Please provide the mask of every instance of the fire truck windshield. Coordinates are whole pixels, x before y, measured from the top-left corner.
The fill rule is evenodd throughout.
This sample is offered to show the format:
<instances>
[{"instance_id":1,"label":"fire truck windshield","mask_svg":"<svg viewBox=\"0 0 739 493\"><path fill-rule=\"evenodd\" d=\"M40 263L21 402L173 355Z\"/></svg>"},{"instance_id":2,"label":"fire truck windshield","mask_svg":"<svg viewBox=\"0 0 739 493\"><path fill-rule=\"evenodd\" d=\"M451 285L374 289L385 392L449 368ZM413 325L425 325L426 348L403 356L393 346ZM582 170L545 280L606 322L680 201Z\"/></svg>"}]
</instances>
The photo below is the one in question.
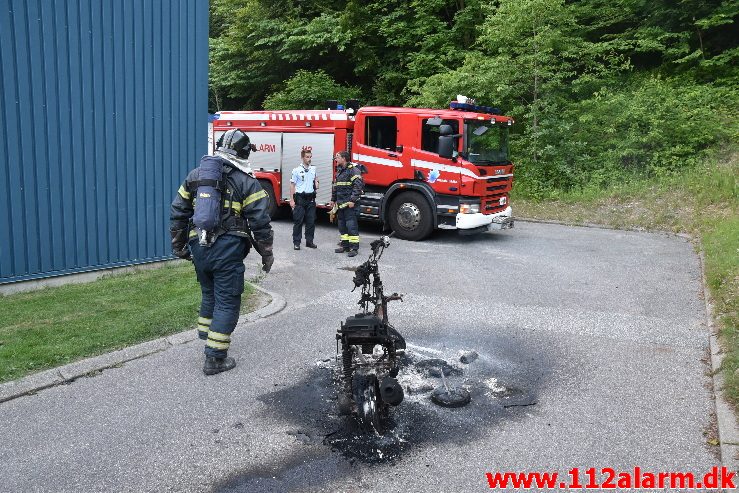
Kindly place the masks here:
<instances>
[{"instance_id":1,"label":"fire truck windshield","mask_svg":"<svg viewBox=\"0 0 739 493\"><path fill-rule=\"evenodd\" d=\"M469 120L465 120L464 141L464 150L463 157L472 163L480 165L488 165L508 163L508 126L496 125L489 121Z\"/></svg>"}]
</instances>

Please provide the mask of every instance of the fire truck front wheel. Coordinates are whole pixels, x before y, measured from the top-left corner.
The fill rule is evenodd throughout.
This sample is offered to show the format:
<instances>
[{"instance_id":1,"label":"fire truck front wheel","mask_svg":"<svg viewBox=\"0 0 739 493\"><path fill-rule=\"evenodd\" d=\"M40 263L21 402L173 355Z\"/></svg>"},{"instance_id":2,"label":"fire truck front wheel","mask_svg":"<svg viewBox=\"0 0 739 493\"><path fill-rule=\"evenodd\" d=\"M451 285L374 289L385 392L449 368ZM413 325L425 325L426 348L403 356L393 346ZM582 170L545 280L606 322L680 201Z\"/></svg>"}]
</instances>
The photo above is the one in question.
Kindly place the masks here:
<instances>
[{"instance_id":1,"label":"fire truck front wheel","mask_svg":"<svg viewBox=\"0 0 739 493\"><path fill-rule=\"evenodd\" d=\"M399 238L414 241L422 240L429 236L433 230L433 223L432 210L427 200L421 195L417 193L407 191L401 193L392 200L389 209L389 216L388 218L391 228Z\"/></svg>"},{"instance_id":2,"label":"fire truck front wheel","mask_svg":"<svg viewBox=\"0 0 739 493\"><path fill-rule=\"evenodd\" d=\"M269 202L268 211L271 219L275 219L279 211L279 210L272 184L267 180L258 180L263 189L267 193Z\"/></svg>"}]
</instances>

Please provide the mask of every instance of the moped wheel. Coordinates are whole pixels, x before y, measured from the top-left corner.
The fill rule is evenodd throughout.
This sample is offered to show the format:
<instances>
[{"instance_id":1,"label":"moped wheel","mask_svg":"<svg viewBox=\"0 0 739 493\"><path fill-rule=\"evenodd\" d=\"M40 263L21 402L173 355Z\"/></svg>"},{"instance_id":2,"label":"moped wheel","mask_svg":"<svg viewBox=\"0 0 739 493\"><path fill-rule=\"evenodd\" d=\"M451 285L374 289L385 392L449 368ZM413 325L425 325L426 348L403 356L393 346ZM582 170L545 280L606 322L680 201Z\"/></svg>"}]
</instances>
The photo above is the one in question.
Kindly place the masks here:
<instances>
[{"instance_id":1,"label":"moped wheel","mask_svg":"<svg viewBox=\"0 0 739 493\"><path fill-rule=\"evenodd\" d=\"M357 419L360 429L364 432L370 432L374 431L381 432L381 425L382 403L379 397L379 392L377 378L373 375L367 375L355 374L352 381L354 398L357 408Z\"/></svg>"}]
</instances>

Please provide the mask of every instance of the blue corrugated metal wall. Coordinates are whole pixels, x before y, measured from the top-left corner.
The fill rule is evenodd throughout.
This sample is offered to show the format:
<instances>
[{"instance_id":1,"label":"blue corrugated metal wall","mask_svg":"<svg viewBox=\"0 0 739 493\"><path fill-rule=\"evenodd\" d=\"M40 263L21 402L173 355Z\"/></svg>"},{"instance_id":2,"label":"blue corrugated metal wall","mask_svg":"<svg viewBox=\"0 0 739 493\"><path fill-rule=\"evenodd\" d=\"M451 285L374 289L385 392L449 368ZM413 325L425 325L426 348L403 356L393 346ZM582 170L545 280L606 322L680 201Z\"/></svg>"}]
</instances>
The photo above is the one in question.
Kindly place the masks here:
<instances>
[{"instance_id":1,"label":"blue corrugated metal wall","mask_svg":"<svg viewBox=\"0 0 739 493\"><path fill-rule=\"evenodd\" d=\"M170 201L187 172L207 149L208 0L0 0L0 186L0 284L9 282L156 260L169 256L168 211Z\"/></svg>"}]
</instances>

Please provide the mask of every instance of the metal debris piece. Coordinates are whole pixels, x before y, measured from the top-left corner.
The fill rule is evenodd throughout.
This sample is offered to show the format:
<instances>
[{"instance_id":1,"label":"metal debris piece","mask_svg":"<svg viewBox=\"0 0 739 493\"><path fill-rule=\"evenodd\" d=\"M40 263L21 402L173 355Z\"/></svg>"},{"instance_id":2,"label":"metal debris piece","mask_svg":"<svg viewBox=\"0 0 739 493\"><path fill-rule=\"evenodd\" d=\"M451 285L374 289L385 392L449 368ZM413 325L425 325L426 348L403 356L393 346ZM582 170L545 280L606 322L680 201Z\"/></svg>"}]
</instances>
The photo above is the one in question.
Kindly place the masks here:
<instances>
[{"instance_id":1,"label":"metal debris piece","mask_svg":"<svg viewBox=\"0 0 739 493\"><path fill-rule=\"evenodd\" d=\"M427 376L438 378L442 376L441 371L443 371L445 375L453 375L457 376L463 373L461 369L452 366L444 360L436 358L428 359L422 360L416 363L415 364L416 369Z\"/></svg>"},{"instance_id":2,"label":"metal debris piece","mask_svg":"<svg viewBox=\"0 0 739 493\"><path fill-rule=\"evenodd\" d=\"M408 393L412 395L415 394L421 394L426 393L432 391L435 387L431 384L426 382L415 382L407 384L406 389Z\"/></svg>"},{"instance_id":3,"label":"metal debris piece","mask_svg":"<svg viewBox=\"0 0 739 493\"><path fill-rule=\"evenodd\" d=\"M462 351L459 359L461 363L465 364L469 364L475 361L479 356L477 352L473 350L465 350L467 351Z\"/></svg>"},{"instance_id":4,"label":"metal debris piece","mask_svg":"<svg viewBox=\"0 0 739 493\"><path fill-rule=\"evenodd\" d=\"M439 406L452 408L463 407L471 401L470 393L466 390L461 388L457 389L456 388L450 389L448 385L445 377L443 368L441 367L438 369L442 378L443 388L438 388L433 391L431 395L431 400Z\"/></svg>"},{"instance_id":5,"label":"metal debris piece","mask_svg":"<svg viewBox=\"0 0 739 493\"><path fill-rule=\"evenodd\" d=\"M462 407L470 403L471 397L469 392L460 388L453 388L448 390L442 387L439 387L431 393L431 400L436 404L443 407L454 408Z\"/></svg>"}]
</instances>

